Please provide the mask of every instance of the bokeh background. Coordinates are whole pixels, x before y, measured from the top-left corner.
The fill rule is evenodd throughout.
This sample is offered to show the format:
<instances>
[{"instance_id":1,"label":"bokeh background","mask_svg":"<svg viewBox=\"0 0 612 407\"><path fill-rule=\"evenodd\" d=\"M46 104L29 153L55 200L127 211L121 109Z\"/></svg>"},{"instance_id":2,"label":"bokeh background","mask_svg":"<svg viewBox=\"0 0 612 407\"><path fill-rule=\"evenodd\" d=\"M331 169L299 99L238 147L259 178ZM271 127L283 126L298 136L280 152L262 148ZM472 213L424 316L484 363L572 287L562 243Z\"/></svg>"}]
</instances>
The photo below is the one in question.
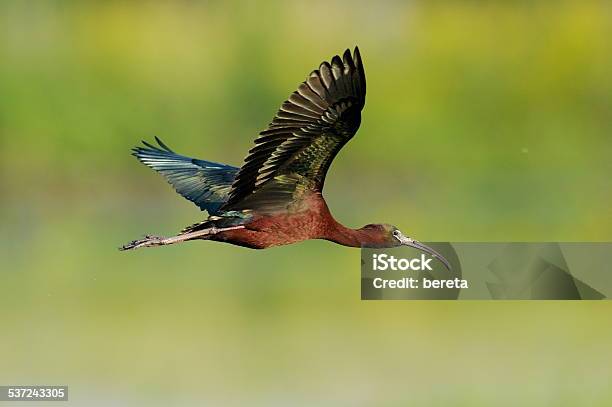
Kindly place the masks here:
<instances>
[{"instance_id":1,"label":"bokeh background","mask_svg":"<svg viewBox=\"0 0 612 407\"><path fill-rule=\"evenodd\" d=\"M612 10L609 2L333 2L312 0L307 2L191 2L3 1L0 5L0 384L69 384L71 405L436 406L599 406L612 404L611 375L612 303L600 302L360 302L359 251L316 240L263 252L204 242L122 254L116 247L145 233L170 234L204 217L194 205L175 194L162 178L133 159L128 150L142 139L162 138L178 152L236 165L283 101L321 60L359 44L368 76L368 96L361 129L333 165L324 192L337 219L353 227L372 222L390 222L423 241L607 241L611 240Z\"/></svg>"}]
</instances>

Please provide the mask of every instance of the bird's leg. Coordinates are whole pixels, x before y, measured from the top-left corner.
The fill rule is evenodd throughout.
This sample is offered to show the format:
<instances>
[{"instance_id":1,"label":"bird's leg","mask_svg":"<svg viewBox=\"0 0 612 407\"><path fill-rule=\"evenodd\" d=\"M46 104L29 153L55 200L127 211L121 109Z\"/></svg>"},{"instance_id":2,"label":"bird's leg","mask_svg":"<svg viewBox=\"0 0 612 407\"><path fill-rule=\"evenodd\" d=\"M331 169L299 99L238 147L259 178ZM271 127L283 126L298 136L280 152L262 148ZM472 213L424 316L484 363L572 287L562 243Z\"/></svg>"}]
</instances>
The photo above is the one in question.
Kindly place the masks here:
<instances>
[{"instance_id":1,"label":"bird's leg","mask_svg":"<svg viewBox=\"0 0 612 407\"><path fill-rule=\"evenodd\" d=\"M207 236L211 236L217 233L229 230L232 230L244 228L244 226L236 226L224 228L217 228L213 226L213 227L192 232L184 233L174 236L166 238L162 237L146 235L143 239L133 241L119 248L122 251L140 248L144 247L148 247L168 245L181 242L195 239Z\"/></svg>"}]
</instances>

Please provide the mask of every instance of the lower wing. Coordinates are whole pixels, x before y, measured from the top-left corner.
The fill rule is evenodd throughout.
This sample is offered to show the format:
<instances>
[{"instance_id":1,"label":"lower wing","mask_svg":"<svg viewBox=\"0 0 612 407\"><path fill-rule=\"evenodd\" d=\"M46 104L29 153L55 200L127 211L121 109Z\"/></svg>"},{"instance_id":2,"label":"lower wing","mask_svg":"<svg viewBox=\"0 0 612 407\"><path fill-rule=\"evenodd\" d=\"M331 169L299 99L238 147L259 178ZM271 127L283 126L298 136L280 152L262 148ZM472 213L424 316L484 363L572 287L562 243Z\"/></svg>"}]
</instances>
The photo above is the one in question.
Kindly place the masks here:
<instances>
[{"instance_id":1,"label":"lower wing","mask_svg":"<svg viewBox=\"0 0 612 407\"><path fill-rule=\"evenodd\" d=\"M211 214L217 213L220 207L228 200L229 192L239 169L232 166L196 159L177 154L165 145L160 139L156 137L159 148L143 141L144 147L137 147L133 149L133 154L139 161L163 175L179 194L191 201L203 210L207 210Z\"/></svg>"}]
</instances>

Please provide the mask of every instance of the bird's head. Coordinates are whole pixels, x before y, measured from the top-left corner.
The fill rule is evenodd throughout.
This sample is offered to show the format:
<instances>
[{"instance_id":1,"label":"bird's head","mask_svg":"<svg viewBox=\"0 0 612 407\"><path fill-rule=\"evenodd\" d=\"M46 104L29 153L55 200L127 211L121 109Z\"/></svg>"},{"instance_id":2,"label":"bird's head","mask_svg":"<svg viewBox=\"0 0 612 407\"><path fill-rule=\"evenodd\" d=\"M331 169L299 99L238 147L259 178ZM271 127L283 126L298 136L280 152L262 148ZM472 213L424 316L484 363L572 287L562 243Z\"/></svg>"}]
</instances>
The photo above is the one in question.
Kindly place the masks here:
<instances>
[{"instance_id":1,"label":"bird's head","mask_svg":"<svg viewBox=\"0 0 612 407\"><path fill-rule=\"evenodd\" d=\"M450 264L444 257L432 248L426 245L406 236L395 226L387 224L369 224L360 229L374 238L372 246L375 247L391 247L408 246L424 252L432 256L442 262L446 268L450 270Z\"/></svg>"}]
</instances>

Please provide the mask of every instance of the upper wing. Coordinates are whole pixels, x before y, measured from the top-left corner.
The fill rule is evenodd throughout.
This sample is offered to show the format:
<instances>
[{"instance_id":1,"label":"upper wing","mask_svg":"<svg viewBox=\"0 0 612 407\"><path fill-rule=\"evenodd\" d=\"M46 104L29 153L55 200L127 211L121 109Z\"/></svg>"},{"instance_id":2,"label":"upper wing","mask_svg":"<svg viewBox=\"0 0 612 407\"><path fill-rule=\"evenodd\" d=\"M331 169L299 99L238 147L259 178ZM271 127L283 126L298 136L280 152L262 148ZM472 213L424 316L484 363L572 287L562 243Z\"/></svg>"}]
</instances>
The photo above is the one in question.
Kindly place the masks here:
<instances>
[{"instance_id":1,"label":"upper wing","mask_svg":"<svg viewBox=\"0 0 612 407\"><path fill-rule=\"evenodd\" d=\"M183 156L175 153L156 137L160 148L143 141L146 147L137 147L133 149L133 155L144 164L162 174L175 189L181 195L194 203L203 210L207 210L211 214L215 214L227 200L231 186L239 169L235 167Z\"/></svg>"},{"instance_id":2,"label":"upper wing","mask_svg":"<svg viewBox=\"0 0 612 407\"><path fill-rule=\"evenodd\" d=\"M361 111L364 105L366 89L365 75L359 51L356 47L353 56L347 48L342 57L335 55L330 62L323 62L298 88L281 107L267 129L261 132L238 174L223 209L237 209L269 207L281 207L295 198L295 193L306 189L322 191L326 173L333 159L346 142L356 133L361 121Z\"/></svg>"}]
</instances>

